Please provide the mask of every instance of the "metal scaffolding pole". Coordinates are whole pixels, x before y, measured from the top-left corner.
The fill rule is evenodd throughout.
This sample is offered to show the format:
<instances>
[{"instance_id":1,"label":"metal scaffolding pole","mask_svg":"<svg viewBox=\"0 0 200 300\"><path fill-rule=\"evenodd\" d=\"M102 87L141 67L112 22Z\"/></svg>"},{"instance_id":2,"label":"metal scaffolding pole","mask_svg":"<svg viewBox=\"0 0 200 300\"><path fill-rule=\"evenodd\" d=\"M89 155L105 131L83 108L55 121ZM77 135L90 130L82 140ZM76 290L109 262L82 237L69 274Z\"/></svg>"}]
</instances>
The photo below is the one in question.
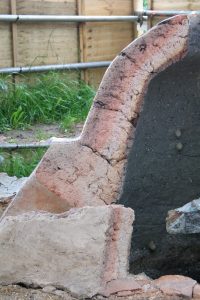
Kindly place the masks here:
<instances>
[{"instance_id":1,"label":"metal scaffolding pole","mask_svg":"<svg viewBox=\"0 0 200 300\"><path fill-rule=\"evenodd\" d=\"M65 15L61 16L55 15L15 15L1 14L0 17L0 21L5 22L137 22L138 20L138 16L75 16Z\"/></svg>"},{"instance_id":2,"label":"metal scaffolding pole","mask_svg":"<svg viewBox=\"0 0 200 300\"><path fill-rule=\"evenodd\" d=\"M9 150L25 149L47 148L49 147L51 143L49 142L36 142L32 143L26 143L22 144L12 143L6 143L0 144L0 150L3 149L7 150L11 149Z\"/></svg>"},{"instance_id":3,"label":"metal scaffolding pole","mask_svg":"<svg viewBox=\"0 0 200 300\"><path fill-rule=\"evenodd\" d=\"M4 14L0 14L0 22L79 22L77 23L82 22L80 23L87 22L137 22L140 20L137 18L142 16L145 20L145 17L162 16L171 16L181 14L200 14L200 11L191 11L169 10L162 10L164 11L156 10L144 10L142 11L135 11L133 16L75 16L65 15L61 16L55 15L16 15Z\"/></svg>"},{"instance_id":4,"label":"metal scaffolding pole","mask_svg":"<svg viewBox=\"0 0 200 300\"><path fill-rule=\"evenodd\" d=\"M97 62L77 63L68 64L48 65L36 66L20 67L16 67L0 68L0 74L19 74L24 73L43 72L47 71L64 70L79 70L96 68L100 68L107 67L110 65L111 61L102 61L101 62Z\"/></svg>"},{"instance_id":5,"label":"metal scaffolding pole","mask_svg":"<svg viewBox=\"0 0 200 300\"><path fill-rule=\"evenodd\" d=\"M199 9L198 11L178 10L162 10L164 11L156 10L145 10L141 11L135 11L134 14L138 16L147 17L153 17L158 16L162 17L166 16L170 17L171 16L183 14L185 15L190 14L200 14L200 13Z\"/></svg>"}]
</instances>

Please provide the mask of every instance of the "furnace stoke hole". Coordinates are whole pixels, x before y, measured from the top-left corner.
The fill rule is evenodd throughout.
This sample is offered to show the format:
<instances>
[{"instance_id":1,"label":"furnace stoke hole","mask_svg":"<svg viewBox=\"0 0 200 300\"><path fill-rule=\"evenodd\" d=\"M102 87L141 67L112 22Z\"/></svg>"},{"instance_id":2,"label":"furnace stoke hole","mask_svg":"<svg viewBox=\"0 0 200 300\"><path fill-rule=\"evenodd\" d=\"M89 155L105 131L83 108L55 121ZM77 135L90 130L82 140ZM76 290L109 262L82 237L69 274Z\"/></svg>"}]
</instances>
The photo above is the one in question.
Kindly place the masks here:
<instances>
[{"instance_id":1,"label":"furnace stoke hole","mask_svg":"<svg viewBox=\"0 0 200 300\"><path fill-rule=\"evenodd\" d=\"M187 57L159 73L150 83L145 96L142 112L138 121L133 145L129 155L123 191L119 202L135 210L136 220L134 225L130 263L130 272L135 273L144 272L153 278L168 274L178 274L188 276L200 282L200 235L170 235L166 232L165 219L169 210L179 207L192 200L200 197L200 70L200 62L199 55L192 58Z\"/></svg>"}]
</instances>

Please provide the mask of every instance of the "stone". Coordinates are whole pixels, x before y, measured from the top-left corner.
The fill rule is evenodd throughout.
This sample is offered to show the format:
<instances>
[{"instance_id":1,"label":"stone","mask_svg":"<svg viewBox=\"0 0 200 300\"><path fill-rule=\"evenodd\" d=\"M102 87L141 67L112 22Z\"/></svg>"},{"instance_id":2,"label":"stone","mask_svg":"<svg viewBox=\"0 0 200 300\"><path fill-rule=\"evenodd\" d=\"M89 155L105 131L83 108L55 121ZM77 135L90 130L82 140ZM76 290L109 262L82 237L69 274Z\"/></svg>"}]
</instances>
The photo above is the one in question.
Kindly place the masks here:
<instances>
[{"instance_id":1,"label":"stone","mask_svg":"<svg viewBox=\"0 0 200 300\"><path fill-rule=\"evenodd\" d=\"M144 273L140 273L136 275L133 275L133 273L130 277L135 279L135 281L141 286L143 290L148 290L149 288L153 288L153 286L151 285L153 281L153 279L152 279L143 272Z\"/></svg>"},{"instance_id":2,"label":"stone","mask_svg":"<svg viewBox=\"0 0 200 300\"><path fill-rule=\"evenodd\" d=\"M0 299L3 300L38 300L75 300L80 299L82 298L72 297L69 292L65 292L61 290L56 290L53 294L51 293L49 294L45 293L40 289L23 288L19 286L11 285L13 286L6 286L0 287ZM135 300L186 300L186 298L185 297L173 296L168 296L164 295L160 292L152 293L135 293L131 294L131 298L126 296L122 298L119 299L121 300L121 299L128 300L126 299ZM97 300L105 300L105 297L101 296L102 295L97 295L92 298L92 299ZM116 296L117 295L113 295L108 298L110 300L114 300L118 299Z\"/></svg>"},{"instance_id":3,"label":"stone","mask_svg":"<svg viewBox=\"0 0 200 300\"><path fill-rule=\"evenodd\" d=\"M168 233L173 234L191 234L200 233L200 199L196 199L188 203L181 207L174 210L169 211L166 220L166 228Z\"/></svg>"},{"instance_id":4,"label":"stone","mask_svg":"<svg viewBox=\"0 0 200 300\"><path fill-rule=\"evenodd\" d=\"M187 297L190 299L192 298L193 290L193 288L197 282L191 278L179 275L166 275L154 280L154 285L160 289L164 294L171 295L177 295L185 297Z\"/></svg>"},{"instance_id":5,"label":"stone","mask_svg":"<svg viewBox=\"0 0 200 300\"><path fill-rule=\"evenodd\" d=\"M16 176L11 177L9 176L5 173L0 173L0 202L7 202L11 200L22 187L22 185L26 182L27 178L26 177L18 179Z\"/></svg>"},{"instance_id":6,"label":"stone","mask_svg":"<svg viewBox=\"0 0 200 300\"><path fill-rule=\"evenodd\" d=\"M43 292L44 291L40 289L28 288L22 287L18 285L10 285L8 286L0 286L0 299L3 300L59 300L63 299L68 300L77 300L77 297L76 299L70 296L70 294L64 296L66 297L61 298L60 296L54 295L52 293L48 294Z\"/></svg>"},{"instance_id":7,"label":"stone","mask_svg":"<svg viewBox=\"0 0 200 300\"><path fill-rule=\"evenodd\" d=\"M27 178L22 178L18 179L17 177L11 177L9 176L5 173L0 173L0 218L16 194L22 187L22 186L25 182Z\"/></svg>"},{"instance_id":8,"label":"stone","mask_svg":"<svg viewBox=\"0 0 200 300\"><path fill-rule=\"evenodd\" d=\"M196 284L193 289L193 299L197 299L195 300L200 299L200 284Z\"/></svg>"},{"instance_id":9,"label":"stone","mask_svg":"<svg viewBox=\"0 0 200 300\"><path fill-rule=\"evenodd\" d=\"M111 281L126 277L128 269L128 261L134 213L131 209L116 205L107 206L76 208L62 214L54 214L38 212L30 212L16 216L8 216L3 218L0 224L0 284L24 283L26 285L33 285L43 287L46 289L50 286L66 289L74 295L85 297L91 297L103 290L107 283Z\"/></svg>"},{"instance_id":10,"label":"stone","mask_svg":"<svg viewBox=\"0 0 200 300\"><path fill-rule=\"evenodd\" d=\"M121 297L123 294L123 292L130 292L137 291L142 289L141 285L133 278L126 278L122 279L119 279L108 282L104 291L100 293L107 297L113 294L121 293L120 294Z\"/></svg>"},{"instance_id":11,"label":"stone","mask_svg":"<svg viewBox=\"0 0 200 300\"><path fill-rule=\"evenodd\" d=\"M47 287L46 285L43 289L43 292L47 293L51 293L55 291L57 289L53 286L49 285Z\"/></svg>"},{"instance_id":12,"label":"stone","mask_svg":"<svg viewBox=\"0 0 200 300\"><path fill-rule=\"evenodd\" d=\"M54 293L54 294L59 296L63 298L61 299L65 299L67 295L65 294L67 293L61 290L56 290Z\"/></svg>"},{"instance_id":13,"label":"stone","mask_svg":"<svg viewBox=\"0 0 200 300\"><path fill-rule=\"evenodd\" d=\"M117 293L117 296L122 297L126 297L131 296L135 294L135 290L130 290L128 291L122 291Z\"/></svg>"}]
</instances>

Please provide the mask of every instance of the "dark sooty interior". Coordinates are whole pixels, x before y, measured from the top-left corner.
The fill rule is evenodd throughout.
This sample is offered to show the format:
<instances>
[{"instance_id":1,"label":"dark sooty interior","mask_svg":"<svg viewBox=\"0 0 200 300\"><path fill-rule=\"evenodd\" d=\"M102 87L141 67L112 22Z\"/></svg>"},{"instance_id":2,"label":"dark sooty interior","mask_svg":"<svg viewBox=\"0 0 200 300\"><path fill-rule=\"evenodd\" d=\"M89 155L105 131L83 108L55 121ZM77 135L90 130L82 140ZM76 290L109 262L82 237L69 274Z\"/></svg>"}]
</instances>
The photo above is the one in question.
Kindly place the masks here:
<instances>
[{"instance_id":1,"label":"dark sooty interior","mask_svg":"<svg viewBox=\"0 0 200 300\"><path fill-rule=\"evenodd\" d=\"M136 217L134 228L130 261L130 272L135 273L144 272L153 278L166 274L180 274L189 276L200 281L200 235L170 235L166 232L165 219L169 210L179 207L196 198L200 197L200 57L187 58L171 66L156 76L150 83L144 101L144 105L138 123L134 143L129 155L126 177L120 202L125 205L134 209ZM178 151L176 147L177 143L183 143L183 149ZM177 137L176 130L181 130L181 137Z\"/></svg>"}]
</instances>

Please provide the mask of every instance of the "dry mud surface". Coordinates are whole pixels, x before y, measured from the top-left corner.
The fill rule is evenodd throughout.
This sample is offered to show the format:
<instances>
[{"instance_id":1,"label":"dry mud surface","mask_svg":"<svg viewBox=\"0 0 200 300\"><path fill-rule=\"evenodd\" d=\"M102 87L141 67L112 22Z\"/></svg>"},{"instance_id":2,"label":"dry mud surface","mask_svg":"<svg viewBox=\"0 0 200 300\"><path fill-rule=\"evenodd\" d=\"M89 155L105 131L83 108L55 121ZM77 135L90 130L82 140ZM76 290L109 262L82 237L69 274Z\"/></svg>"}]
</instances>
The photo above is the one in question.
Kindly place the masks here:
<instances>
[{"instance_id":1,"label":"dry mud surface","mask_svg":"<svg viewBox=\"0 0 200 300\"><path fill-rule=\"evenodd\" d=\"M60 299L67 300L76 300L77 298L72 297L69 293L59 290L55 290L55 291L51 293L47 293L40 289L30 289L15 285L11 285L13 286L0 286L0 300L62 300ZM95 300L103 300L107 299L112 300L148 300L180 300L189 299L177 296L169 296L163 295L159 292L155 294L138 294L126 297L122 297L110 296L109 298L105 298L101 296L98 296L92 298Z\"/></svg>"},{"instance_id":2,"label":"dry mud surface","mask_svg":"<svg viewBox=\"0 0 200 300\"><path fill-rule=\"evenodd\" d=\"M81 133L83 125L82 123L74 125L71 129L64 131L66 132L62 132L58 125L54 124L55 125L46 125L40 124L32 126L28 129L24 130L11 130L4 133L0 133L0 142L1 144L6 143L28 143L37 142L43 140L47 140L52 137L62 138L63 137L73 137L77 136Z\"/></svg>"}]
</instances>

